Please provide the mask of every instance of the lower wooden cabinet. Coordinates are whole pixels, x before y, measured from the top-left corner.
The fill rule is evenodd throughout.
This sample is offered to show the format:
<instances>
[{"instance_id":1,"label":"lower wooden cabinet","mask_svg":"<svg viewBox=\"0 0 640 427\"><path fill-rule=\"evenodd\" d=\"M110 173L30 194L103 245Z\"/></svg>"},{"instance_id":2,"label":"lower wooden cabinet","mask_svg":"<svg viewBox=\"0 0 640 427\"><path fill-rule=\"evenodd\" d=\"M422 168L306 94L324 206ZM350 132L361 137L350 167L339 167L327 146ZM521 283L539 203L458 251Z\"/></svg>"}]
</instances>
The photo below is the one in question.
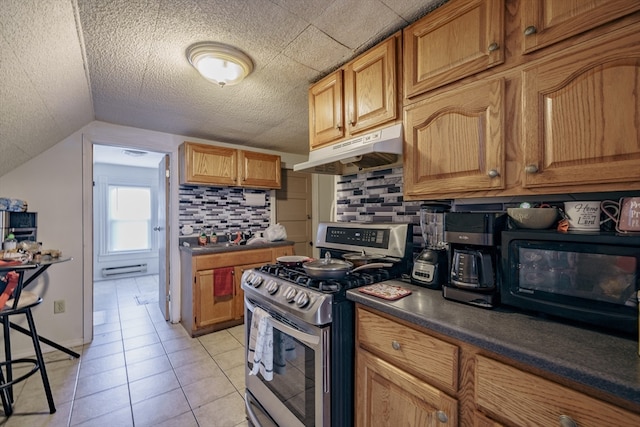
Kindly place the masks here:
<instances>
[{"instance_id":1,"label":"lower wooden cabinet","mask_svg":"<svg viewBox=\"0 0 640 427\"><path fill-rule=\"evenodd\" d=\"M502 420L509 425L566 426L594 427L599 426L640 426L640 416L610 404L601 401L569 388L479 354L476 359L475 370L476 387L475 388L476 404L479 410L500 421Z\"/></svg>"},{"instance_id":2,"label":"lower wooden cabinet","mask_svg":"<svg viewBox=\"0 0 640 427\"><path fill-rule=\"evenodd\" d=\"M272 263L275 258L281 254L293 254L293 246L278 246L279 247L243 250L213 254L193 255L186 251L181 251L181 323L193 337L240 324L244 322L244 293L241 288L241 277L245 270Z\"/></svg>"},{"instance_id":3,"label":"lower wooden cabinet","mask_svg":"<svg viewBox=\"0 0 640 427\"><path fill-rule=\"evenodd\" d=\"M362 349L358 349L356 359L357 372L356 379L356 408L357 426L361 427L392 426L457 426L457 401L443 392L412 375L376 356Z\"/></svg>"},{"instance_id":4,"label":"lower wooden cabinet","mask_svg":"<svg viewBox=\"0 0 640 427\"><path fill-rule=\"evenodd\" d=\"M579 391L566 382L559 383L539 374L533 367L529 370L524 365L450 337L437 333L358 304L356 310L356 423L357 427L382 426L461 426L465 427L574 426L586 427L605 426L640 426L640 411L631 411L616 405L614 401L602 401L582 386Z\"/></svg>"}]
</instances>

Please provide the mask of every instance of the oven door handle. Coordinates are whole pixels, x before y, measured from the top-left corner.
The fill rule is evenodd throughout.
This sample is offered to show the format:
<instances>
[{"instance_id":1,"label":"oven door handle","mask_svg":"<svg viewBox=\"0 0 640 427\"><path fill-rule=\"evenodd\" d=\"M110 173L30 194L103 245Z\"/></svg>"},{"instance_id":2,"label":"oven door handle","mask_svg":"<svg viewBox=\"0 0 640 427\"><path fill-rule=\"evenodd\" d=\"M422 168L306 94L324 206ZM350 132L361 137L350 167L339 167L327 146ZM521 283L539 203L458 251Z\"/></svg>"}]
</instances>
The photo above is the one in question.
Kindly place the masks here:
<instances>
[{"instance_id":1,"label":"oven door handle","mask_svg":"<svg viewBox=\"0 0 640 427\"><path fill-rule=\"evenodd\" d=\"M317 348L320 341L320 337L302 332L287 325L279 321L272 317L270 317L270 321L272 324L272 326L292 337L297 339L302 342L310 345ZM245 304L248 309L253 312L256 306L250 302L246 297L245 300Z\"/></svg>"}]
</instances>

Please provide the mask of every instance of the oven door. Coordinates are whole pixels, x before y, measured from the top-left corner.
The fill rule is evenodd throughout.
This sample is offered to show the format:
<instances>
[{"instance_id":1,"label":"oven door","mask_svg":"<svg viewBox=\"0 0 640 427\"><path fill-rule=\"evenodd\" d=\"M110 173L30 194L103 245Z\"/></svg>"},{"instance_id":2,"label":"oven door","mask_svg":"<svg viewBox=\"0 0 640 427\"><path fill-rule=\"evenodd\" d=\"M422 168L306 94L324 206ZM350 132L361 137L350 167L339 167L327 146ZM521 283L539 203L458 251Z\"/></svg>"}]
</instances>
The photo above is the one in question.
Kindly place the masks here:
<instances>
[{"instance_id":1,"label":"oven door","mask_svg":"<svg viewBox=\"0 0 640 427\"><path fill-rule=\"evenodd\" d=\"M245 359L248 353L252 313L257 305L270 313L274 336L274 342L279 341L278 345L274 345L275 350L280 352L280 356L274 355L274 372L272 381L266 381L261 374L249 375L254 363L245 360L245 387L260 405L247 405L247 413L252 424L261 427L260 414L254 413L262 407L279 426L328 426L330 422L330 389L329 362L330 326L318 327L279 314L271 305L252 300L245 295Z\"/></svg>"}]
</instances>

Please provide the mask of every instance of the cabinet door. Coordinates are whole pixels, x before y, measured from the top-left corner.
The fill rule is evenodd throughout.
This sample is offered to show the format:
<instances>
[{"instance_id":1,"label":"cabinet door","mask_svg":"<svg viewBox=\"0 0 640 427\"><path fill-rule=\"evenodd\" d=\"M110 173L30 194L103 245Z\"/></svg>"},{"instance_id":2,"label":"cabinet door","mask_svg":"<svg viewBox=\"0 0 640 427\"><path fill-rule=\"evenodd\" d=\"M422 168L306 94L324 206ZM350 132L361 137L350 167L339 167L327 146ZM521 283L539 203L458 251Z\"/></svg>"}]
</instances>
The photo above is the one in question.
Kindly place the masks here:
<instances>
[{"instance_id":1,"label":"cabinet door","mask_svg":"<svg viewBox=\"0 0 640 427\"><path fill-rule=\"evenodd\" d=\"M440 96L424 100L405 109L405 154L404 159L405 195L409 198L428 198L435 195L447 196L458 192L500 189L504 188L504 82L501 78L464 87Z\"/></svg>"},{"instance_id":2,"label":"cabinet door","mask_svg":"<svg viewBox=\"0 0 640 427\"><path fill-rule=\"evenodd\" d=\"M457 426L458 405L456 400L428 384L375 356L359 348L356 353L356 425L360 427L395 426L419 426L430 427Z\"/></svg>"},{"instance_id":3,"label":"cabinet door","mask_svg":"<svg viewBox=\"0 0 640 427\"><path fill-rule=\"evenodd\" d=\"M221 296L214 296L214 278L215 270L203 270L197 272L196 277L195 308L195 322L196 329L201 328L225 321L233 319L235 307L233 293L233 283L231 295Z\"/></svg>"},{"instance_id":4,"label":"cabinet door","mask_svg":"<svg viewBox=\"0 0 640 427\"><path fill-rule=\"evenodd\" d=\"M263 262L254 264L238 266L234 268L234 285L235 289L234 316L235 319L239 319L244 317L244 292L241 287L242 280L242 276L245 271L249 269L256 268L263 266L266 263Z\"/></svg>"},{"instance_id":5,"label":"cabinet door","mask_svg":"<svg viewBox=\"0 0 640 427\"><path fill-rule=\"evenodd\" d=\"M638 96L640 89L640 34L634 28L626 36L613 38L608 43L599 39L579 49L570 50L560 58L550 59L523 71L523 115L524 162L523 187L548 187L587 184L598 184L632 182L637 184L640 179L640 102Z\"/></svg>"},{"instance_id":6,"label":"cabinet door","mask_svg":"<svg viewBox=\"0 0 640 427\"><path fill-rule=\"evenodd\" d=\"M397 65L396 49L397 37L393 37L366 52L348 65L345 71L345 96L348 130L350 134L355 134L391 120L397 118Z\"/></svg>"},{"instance_id":7,"label":"cabinet door","mask_svg":"<svg viewBox=\"0 0 640 427\"><path fill-rule=\"evenodd\" d=\"M504 62L504 0L469 0L467 1L454 1L439 8L404 30L404 94L406 100L427 91L500 64Z\"/></svg>"},{"instance_id":8,"label":"cabinet door","mask_svg":"<svg viewBox=\"0 0 640 427\"><path fill-rule=\"evenodd\" d=\"M640 9L640 3L636 0L598 0L584 1L552 0L527 0L522 2L522 28L525 35L523 41L523 52L528 53L586 31L613 20L631 13Z\"/></svg>"},{"instance_id":9,"label":"cabinet door","mask_svg":"<svg viewBox=\"0 0 640 427\"><path fill-rule=\"evenodd\" d=\"M201 184L224 185L230 186L237 185L237 150L232 149L201 144L188 143L184 143L179 147L180 157L180 184Z\"/></svg>"},{"instance_id":10,"label":"cabinet door","mask_svg":"<svg viewBox=\"0 0 640 427\"><path fill-rule=\"evenodd\" d=\"M345 135L343 106L343 70L337 70L309 88L309 115L310 149L315 149L333 141L340 139Z\"/></svg>"},{"instance_id":11,"label":"cabinet door","mask_svg":"<svg viewBox=\"0 0 640 427\"><path fill-rule=\"evenodd\" d=\"M492 418L502 419L510 425L529 426L577 425L582 427L611 426L640 426L640 416L547 380L496 361L479 355L476 361L475 395L477 408L486 413L490 414Z\"/></svg>"},{"instance_id":12,"label":"cabinet door","mask_svg":"<svg viewBox=\"0 0 640 427\"><path fill-rule=\"evenodd\" d=\"M239 151L239 164L240 168L239 175L239 184L244 187L275 189L281 188L281 161L280 156L248 151Z\"/></svg>"}]
</instances>

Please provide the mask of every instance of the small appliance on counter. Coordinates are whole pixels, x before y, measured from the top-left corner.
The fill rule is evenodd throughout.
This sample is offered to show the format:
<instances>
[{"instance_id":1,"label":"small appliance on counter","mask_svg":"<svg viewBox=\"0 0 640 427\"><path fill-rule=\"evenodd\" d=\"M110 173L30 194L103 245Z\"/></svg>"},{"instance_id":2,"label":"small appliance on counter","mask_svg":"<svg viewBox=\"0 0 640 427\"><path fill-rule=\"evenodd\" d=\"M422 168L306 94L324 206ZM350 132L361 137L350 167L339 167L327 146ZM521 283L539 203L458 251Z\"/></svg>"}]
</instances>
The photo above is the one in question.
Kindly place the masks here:
<instances>
[{"instance_id":1,"label":"small appliance on counter","mask_svg":"<svg viewBox=\"0 0 640 427\"><path fill-rule=\"evenodd\" d=\"M37 213L33 212L22 212L0 211L0 233L1 231L0 241L4 241L11 233L14 237L13 238L18 242L24 241L37 242Z\"/></svg>"},{"instance_id":2,"label":"small appliance on counter","mask_svg":"<svg viewBox=\"0 0 640 427\"><path fill-rule=\"evenodd\" d=\"M499 284L500 234L506 224L506 214L502 212L450 212L445 215L445 240L450 246L450 265L448 282L443 287L443 296L448 299L486 308L492 308L499 302Z\"/></svg>"},{"instance_id":3,"label":"small appliance on counter","mask_svg":"<svg viewBox=\"0 0 640 427\"><path fill-rule=\"evenodd\" d=\"M411 282L414 284L434 289L439 289L448 281L448 249L447 244L444 239L444 228L445 212L449 211L450 205L439 203L427 203L420 206L420 224L425 246L424 250L419 254L414 263L411 275Z\"/></svg>"},{"instance_id":4,"label":"small appliance on counter","mask_svg":"<svg viewBox=\"0 0 640 427\"><path fill-rule=\"evenodd\" d=\"M638 330L638 299L637 292L640 288L640 236L635 236L603 231L558 233L554 230L510 230L502 233L501 247L503 284L500 291L501 303L529 311L540 313L635 335Z\"/></svg>"}]
</instances>

